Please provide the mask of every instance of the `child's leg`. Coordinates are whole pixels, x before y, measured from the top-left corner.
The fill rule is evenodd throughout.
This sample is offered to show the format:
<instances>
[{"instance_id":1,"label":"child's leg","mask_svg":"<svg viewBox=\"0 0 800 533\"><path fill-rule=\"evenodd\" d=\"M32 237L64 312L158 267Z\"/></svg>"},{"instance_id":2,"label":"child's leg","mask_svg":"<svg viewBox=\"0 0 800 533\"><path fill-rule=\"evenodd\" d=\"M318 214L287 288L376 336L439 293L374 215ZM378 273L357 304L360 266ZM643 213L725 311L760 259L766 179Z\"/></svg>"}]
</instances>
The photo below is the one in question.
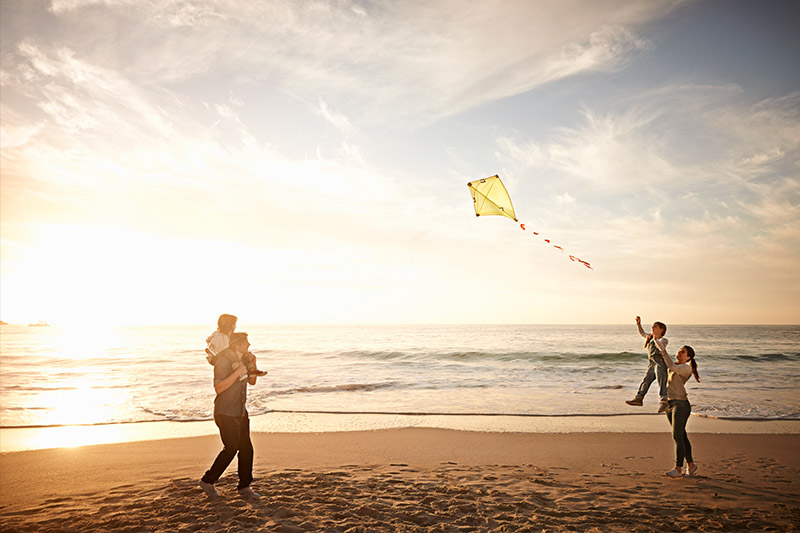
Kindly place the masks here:
<instances>
[{"instance_id":1,"label":"child's leg","mask_svg":"<svg viewBox=\"0 0 800 533\"><path fill-rule=\"evenodd\" d=\"M258 372L256 361L256 357L252 353L248 353L243 356L243 361L247 369L249 374L254 374Z\"/></svg>"},{"instance_id":2,"label":"child's leg","mask_svg":"<svg viewBox=\"0 0 800 533\"><path fill-rule=\"evenodd\" d=\"M654 363L651 361L648 365L647 370L638 390L636 397L640 399L643 399L647 393L652 382L656 379L654 367Z\"/></svg>"},{"instance_id":3,"label":"child's leg","mask_svg":"<svg viewBox=\"0 0 800 533\"><path fill-rule=\"evenodd\" d=\"M659 386L659 394L661 400L665 401L667 400L668 378L666 363L663 360L658 363L656 363L655 370Z\"/></svg>"}]
</instances>

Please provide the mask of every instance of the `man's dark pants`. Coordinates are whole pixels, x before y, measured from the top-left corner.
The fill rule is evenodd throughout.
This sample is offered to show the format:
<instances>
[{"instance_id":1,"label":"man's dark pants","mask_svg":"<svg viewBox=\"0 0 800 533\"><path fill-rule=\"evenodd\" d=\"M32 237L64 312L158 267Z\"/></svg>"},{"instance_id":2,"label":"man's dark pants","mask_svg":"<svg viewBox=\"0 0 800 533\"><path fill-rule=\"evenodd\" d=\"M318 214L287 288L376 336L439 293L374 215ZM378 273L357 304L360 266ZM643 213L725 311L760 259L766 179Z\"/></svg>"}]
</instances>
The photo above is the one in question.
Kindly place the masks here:
<instances>
[{"instance_id":1,"label":"man's dark pants","mask_svg":"<svg viewBox=\"0 0 800 533\"><path fill-rule=\"evenodd\" d=\"M253 479L252 475L253 459L254 454L249 432L249 416L239 417L234 417L223 415L215 415L214 420L219 429L224 448L218 455L211 467L203 476L202 481L213 484L219 479L238 452L238 474L239 478L238 489L249 487Z\"/></svg>"}]
</instances>

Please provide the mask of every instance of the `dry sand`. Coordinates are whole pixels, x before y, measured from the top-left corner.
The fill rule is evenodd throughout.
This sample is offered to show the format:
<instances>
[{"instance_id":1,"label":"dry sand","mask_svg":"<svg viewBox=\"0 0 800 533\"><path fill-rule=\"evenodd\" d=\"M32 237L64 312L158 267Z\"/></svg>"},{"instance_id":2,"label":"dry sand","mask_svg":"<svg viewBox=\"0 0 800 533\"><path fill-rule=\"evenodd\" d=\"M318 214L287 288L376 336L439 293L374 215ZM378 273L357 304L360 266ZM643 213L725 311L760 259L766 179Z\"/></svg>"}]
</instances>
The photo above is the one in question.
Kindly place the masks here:
<instances>
[{"instance_id":1,"label":"dry sand","mask_svg":"<svg viewBox=\"0 0 800 533\"><path fill-rule=\"evenodd\" d=\"M263 496L257 500L242 499L236 492L235 461L217 485L222 498L208 499L196 483L220 449L219 437L196 437L0 454L0 530L5 531L490 531L710 531L797 530L800 526L800 435L695 434L691 436L700 475L696 478L670 479L663 474L672 466L672 444L669 433L584 433L559 434L483 433L436 429L411 428L361 432L302 434L252 434L256 451L254 489Z\"/></svg>"}]
</instances>

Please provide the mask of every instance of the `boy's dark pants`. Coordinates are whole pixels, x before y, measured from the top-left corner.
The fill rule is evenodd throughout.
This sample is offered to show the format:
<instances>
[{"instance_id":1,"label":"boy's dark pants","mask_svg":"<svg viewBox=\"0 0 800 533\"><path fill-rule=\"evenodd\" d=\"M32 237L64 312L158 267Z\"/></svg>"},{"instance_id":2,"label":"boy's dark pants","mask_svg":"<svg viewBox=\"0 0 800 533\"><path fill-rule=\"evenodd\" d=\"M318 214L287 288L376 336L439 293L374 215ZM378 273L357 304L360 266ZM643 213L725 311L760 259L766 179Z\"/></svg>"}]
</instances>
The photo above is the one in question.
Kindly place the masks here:
<instances>
[{"instance_id":1,"label":"boy's dark pants","mask_svg":"<svg viewBox=\"0 0 800 533\"><path fill-rule=\"evenodd\" d=\"M252 473L254 452L249 433L249 416L239 417L234 417L223 415L215 415L214 420L219 429L224 448L218 455L211 467L203 476L202 481L213 484L219 479L238 452L238 474L239 478L238 489L248 487L253 480Z\"/></svg>"}]
</instances>

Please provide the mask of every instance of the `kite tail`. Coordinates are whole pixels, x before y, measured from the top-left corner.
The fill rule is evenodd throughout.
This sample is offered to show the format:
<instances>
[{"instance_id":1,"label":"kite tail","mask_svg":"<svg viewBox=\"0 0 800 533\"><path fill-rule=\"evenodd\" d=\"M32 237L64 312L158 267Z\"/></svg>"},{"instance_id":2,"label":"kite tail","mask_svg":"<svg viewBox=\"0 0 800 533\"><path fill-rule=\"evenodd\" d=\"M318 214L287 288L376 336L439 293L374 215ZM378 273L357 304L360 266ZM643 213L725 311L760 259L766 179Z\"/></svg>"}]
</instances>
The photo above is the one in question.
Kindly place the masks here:
<instances>
[{"instance_id":1,"label":"kite tail","mask_svg":"<svg viewBox=\"0 0 800 533\"><path fill-rule=\"evenodd\" d=\"M550 239L542 237L542 239L544 242L568 256L571 261L581 264L587 268L593 270L592 266L588 262L581 259L573 255L569 254L560 246L552 243ZM520 228L524 231L528 231L524 223L520 223ZM531 233L536 236L541 236L539 232L531 230Z\"/></svg>"}]
</instances>

